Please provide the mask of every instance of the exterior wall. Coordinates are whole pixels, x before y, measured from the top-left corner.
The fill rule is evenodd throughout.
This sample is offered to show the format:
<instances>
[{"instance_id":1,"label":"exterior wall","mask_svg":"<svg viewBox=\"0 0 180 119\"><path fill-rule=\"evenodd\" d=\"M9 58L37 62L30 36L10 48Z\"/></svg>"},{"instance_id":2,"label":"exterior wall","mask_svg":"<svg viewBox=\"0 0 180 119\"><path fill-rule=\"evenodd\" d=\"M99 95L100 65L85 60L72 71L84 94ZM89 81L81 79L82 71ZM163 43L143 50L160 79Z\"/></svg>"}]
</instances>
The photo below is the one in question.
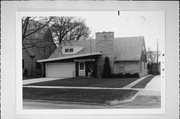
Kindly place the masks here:
<instances>
[{"instance_id":1,"label":"exterior wall","mask_svg":"<svg viewBox=\"0 0 180 119\"><path fill-rule=\"evenodd\" d=\"M136 61L131 62L133 61L130 62L126 61L122 61L120 62L115 62L114 65L114 72L115 74L122 73L128 73L132 74L135 73L139 73L140 78L141 77L145 75L147 75L147 63L143 61L142 62Z\"/></svg>"},{"instance_id":2,"label":"exterior wall","mask_svg":"<svg viewBox=\"0 0 180 119\"><path fill-rule=\"evenodd\" d=\"M140 74L140 77L146 75L147 75L147 62L143 61L142 60L140 67L141 67L140 72L139 76Z\"/></svg>"},{"instance_id":3,"label":"exterior wall","mask_svg":"<svg viewBox=\"0 0 180 119\"><path fill-rule=\"evenodd\" d=\"M96 52L101 52L102 54L97 60L97 77L101 77L102 70L103 68L104 62L106 55L109 58L111 70L113 73L113 64L114 58L113 51L113 47L114 33L112 32L103 32L99 33L100 32L96 33Z\"/></svg>"},{"instance_id":4,"label":"exterior wall","mask_svg":"<svg viewBox=\"0 0 180 119\"><path fill-rule=\"evenodd\" d=\"M122 73L139 73L140 72L139 63L138 61L133 61L135 62L130 61L132 62L124 61L118 61L120 62L115 62L114 65L114 72L115 74Z\"/></svg>"}]
</instances>

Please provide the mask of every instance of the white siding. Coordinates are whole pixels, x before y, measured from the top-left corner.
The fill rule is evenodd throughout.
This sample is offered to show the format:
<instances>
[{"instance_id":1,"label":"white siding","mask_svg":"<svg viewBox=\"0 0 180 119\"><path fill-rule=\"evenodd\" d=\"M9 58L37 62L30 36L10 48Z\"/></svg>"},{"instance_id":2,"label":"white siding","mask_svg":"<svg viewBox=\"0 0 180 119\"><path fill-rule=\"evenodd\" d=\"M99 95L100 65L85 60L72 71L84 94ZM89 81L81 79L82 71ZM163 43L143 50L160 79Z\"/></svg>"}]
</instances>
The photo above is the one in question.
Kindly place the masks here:
<instances>
[{"instance_id":1,"label":"white siding","mask_svg":"<svg viewBox=\"0 0 180 119\"><path fill-rule=\"evenodd\" d=\"M64 78L73 77L73 76L75 69L75 65L73 61L72 63L70 62L66 63L46 63L46 77L51 78L61 77Z\"/></svg>"}]
</instances>

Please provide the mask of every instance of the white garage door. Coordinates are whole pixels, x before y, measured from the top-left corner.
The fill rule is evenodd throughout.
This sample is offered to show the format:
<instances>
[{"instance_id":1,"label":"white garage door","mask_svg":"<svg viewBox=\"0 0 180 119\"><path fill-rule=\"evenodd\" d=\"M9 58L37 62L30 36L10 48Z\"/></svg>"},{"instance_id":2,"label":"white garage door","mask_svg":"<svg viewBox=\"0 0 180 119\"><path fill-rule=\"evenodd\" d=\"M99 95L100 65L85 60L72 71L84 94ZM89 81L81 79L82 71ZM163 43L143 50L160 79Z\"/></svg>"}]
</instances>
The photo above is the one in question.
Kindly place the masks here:
<instances>
[{"instance_id":1,"label":"white garage door","mask_svg":"<svg viewBox=\"0 0 180 119\"><path fill-rule=\"evenodd\" d=\"M50 78L63 77L61 78L73 77L73 76L75 69L75 64L73 63L67 62L69 63L46 63L46 77Z\"/></svg>"}]
</instances>

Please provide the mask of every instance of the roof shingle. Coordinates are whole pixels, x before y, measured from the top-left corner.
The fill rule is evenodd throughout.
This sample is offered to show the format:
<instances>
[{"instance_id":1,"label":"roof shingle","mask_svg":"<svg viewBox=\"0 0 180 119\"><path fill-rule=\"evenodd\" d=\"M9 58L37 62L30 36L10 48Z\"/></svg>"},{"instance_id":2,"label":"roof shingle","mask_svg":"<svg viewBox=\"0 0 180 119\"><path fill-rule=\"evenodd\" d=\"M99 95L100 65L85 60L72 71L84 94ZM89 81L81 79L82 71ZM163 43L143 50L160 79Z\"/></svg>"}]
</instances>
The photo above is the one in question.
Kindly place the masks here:
<instances>
[{"instance_id":1,"label":"roof shingle","mask_svg":"<svg viewBox=\"0 0 180 119\"><path fill-rule=\"evenodd\" d=\"M142 36L138 36L134 37L128 37L114 38L114 42L113 51L115 61L135 61L140 60L143 47L144 43L144 37ZM62 48L64 46L84 46L83 50L75 54L63 54L60 47L58 47L55 51L49 58L53 58L64 57L70 56L83 54L96 52L96 48L95 41L97 39L90 39L92 40L87 40L71 41L67 41L62 44Z\"/></svg>"}]
</instances>

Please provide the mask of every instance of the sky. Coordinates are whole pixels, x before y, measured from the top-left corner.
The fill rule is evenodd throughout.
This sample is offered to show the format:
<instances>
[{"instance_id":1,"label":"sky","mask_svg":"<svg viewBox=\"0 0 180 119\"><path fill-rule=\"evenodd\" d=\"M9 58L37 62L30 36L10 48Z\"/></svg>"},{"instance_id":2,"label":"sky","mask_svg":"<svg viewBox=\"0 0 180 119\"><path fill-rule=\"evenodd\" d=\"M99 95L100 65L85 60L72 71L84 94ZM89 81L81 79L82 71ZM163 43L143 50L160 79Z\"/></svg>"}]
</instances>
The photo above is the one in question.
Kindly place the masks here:
<instances>
[{"instance_id":1,"label":"sky","mask_svg":"<svg viewBox=\"0 0 180 119\"><path fill-rule=\"evenodd\" d=\"M114 32L114 36L117 37L123 37L144 36L145 40L146 47L147 51L150 47L151 50L157 51L157 43L158 41L159 50L162 49L165 38L164 34L165 28L165 19L164 12L162 11L120 11L120 13L118 16L118 11L62 11L64 12L60 12L59 16L71 16L80 17L84 19L87 26L90 28L91 32L90 36L94 38L95 38L95 33L97 32L110 31Z\"/></svg>"}]
</instances>

